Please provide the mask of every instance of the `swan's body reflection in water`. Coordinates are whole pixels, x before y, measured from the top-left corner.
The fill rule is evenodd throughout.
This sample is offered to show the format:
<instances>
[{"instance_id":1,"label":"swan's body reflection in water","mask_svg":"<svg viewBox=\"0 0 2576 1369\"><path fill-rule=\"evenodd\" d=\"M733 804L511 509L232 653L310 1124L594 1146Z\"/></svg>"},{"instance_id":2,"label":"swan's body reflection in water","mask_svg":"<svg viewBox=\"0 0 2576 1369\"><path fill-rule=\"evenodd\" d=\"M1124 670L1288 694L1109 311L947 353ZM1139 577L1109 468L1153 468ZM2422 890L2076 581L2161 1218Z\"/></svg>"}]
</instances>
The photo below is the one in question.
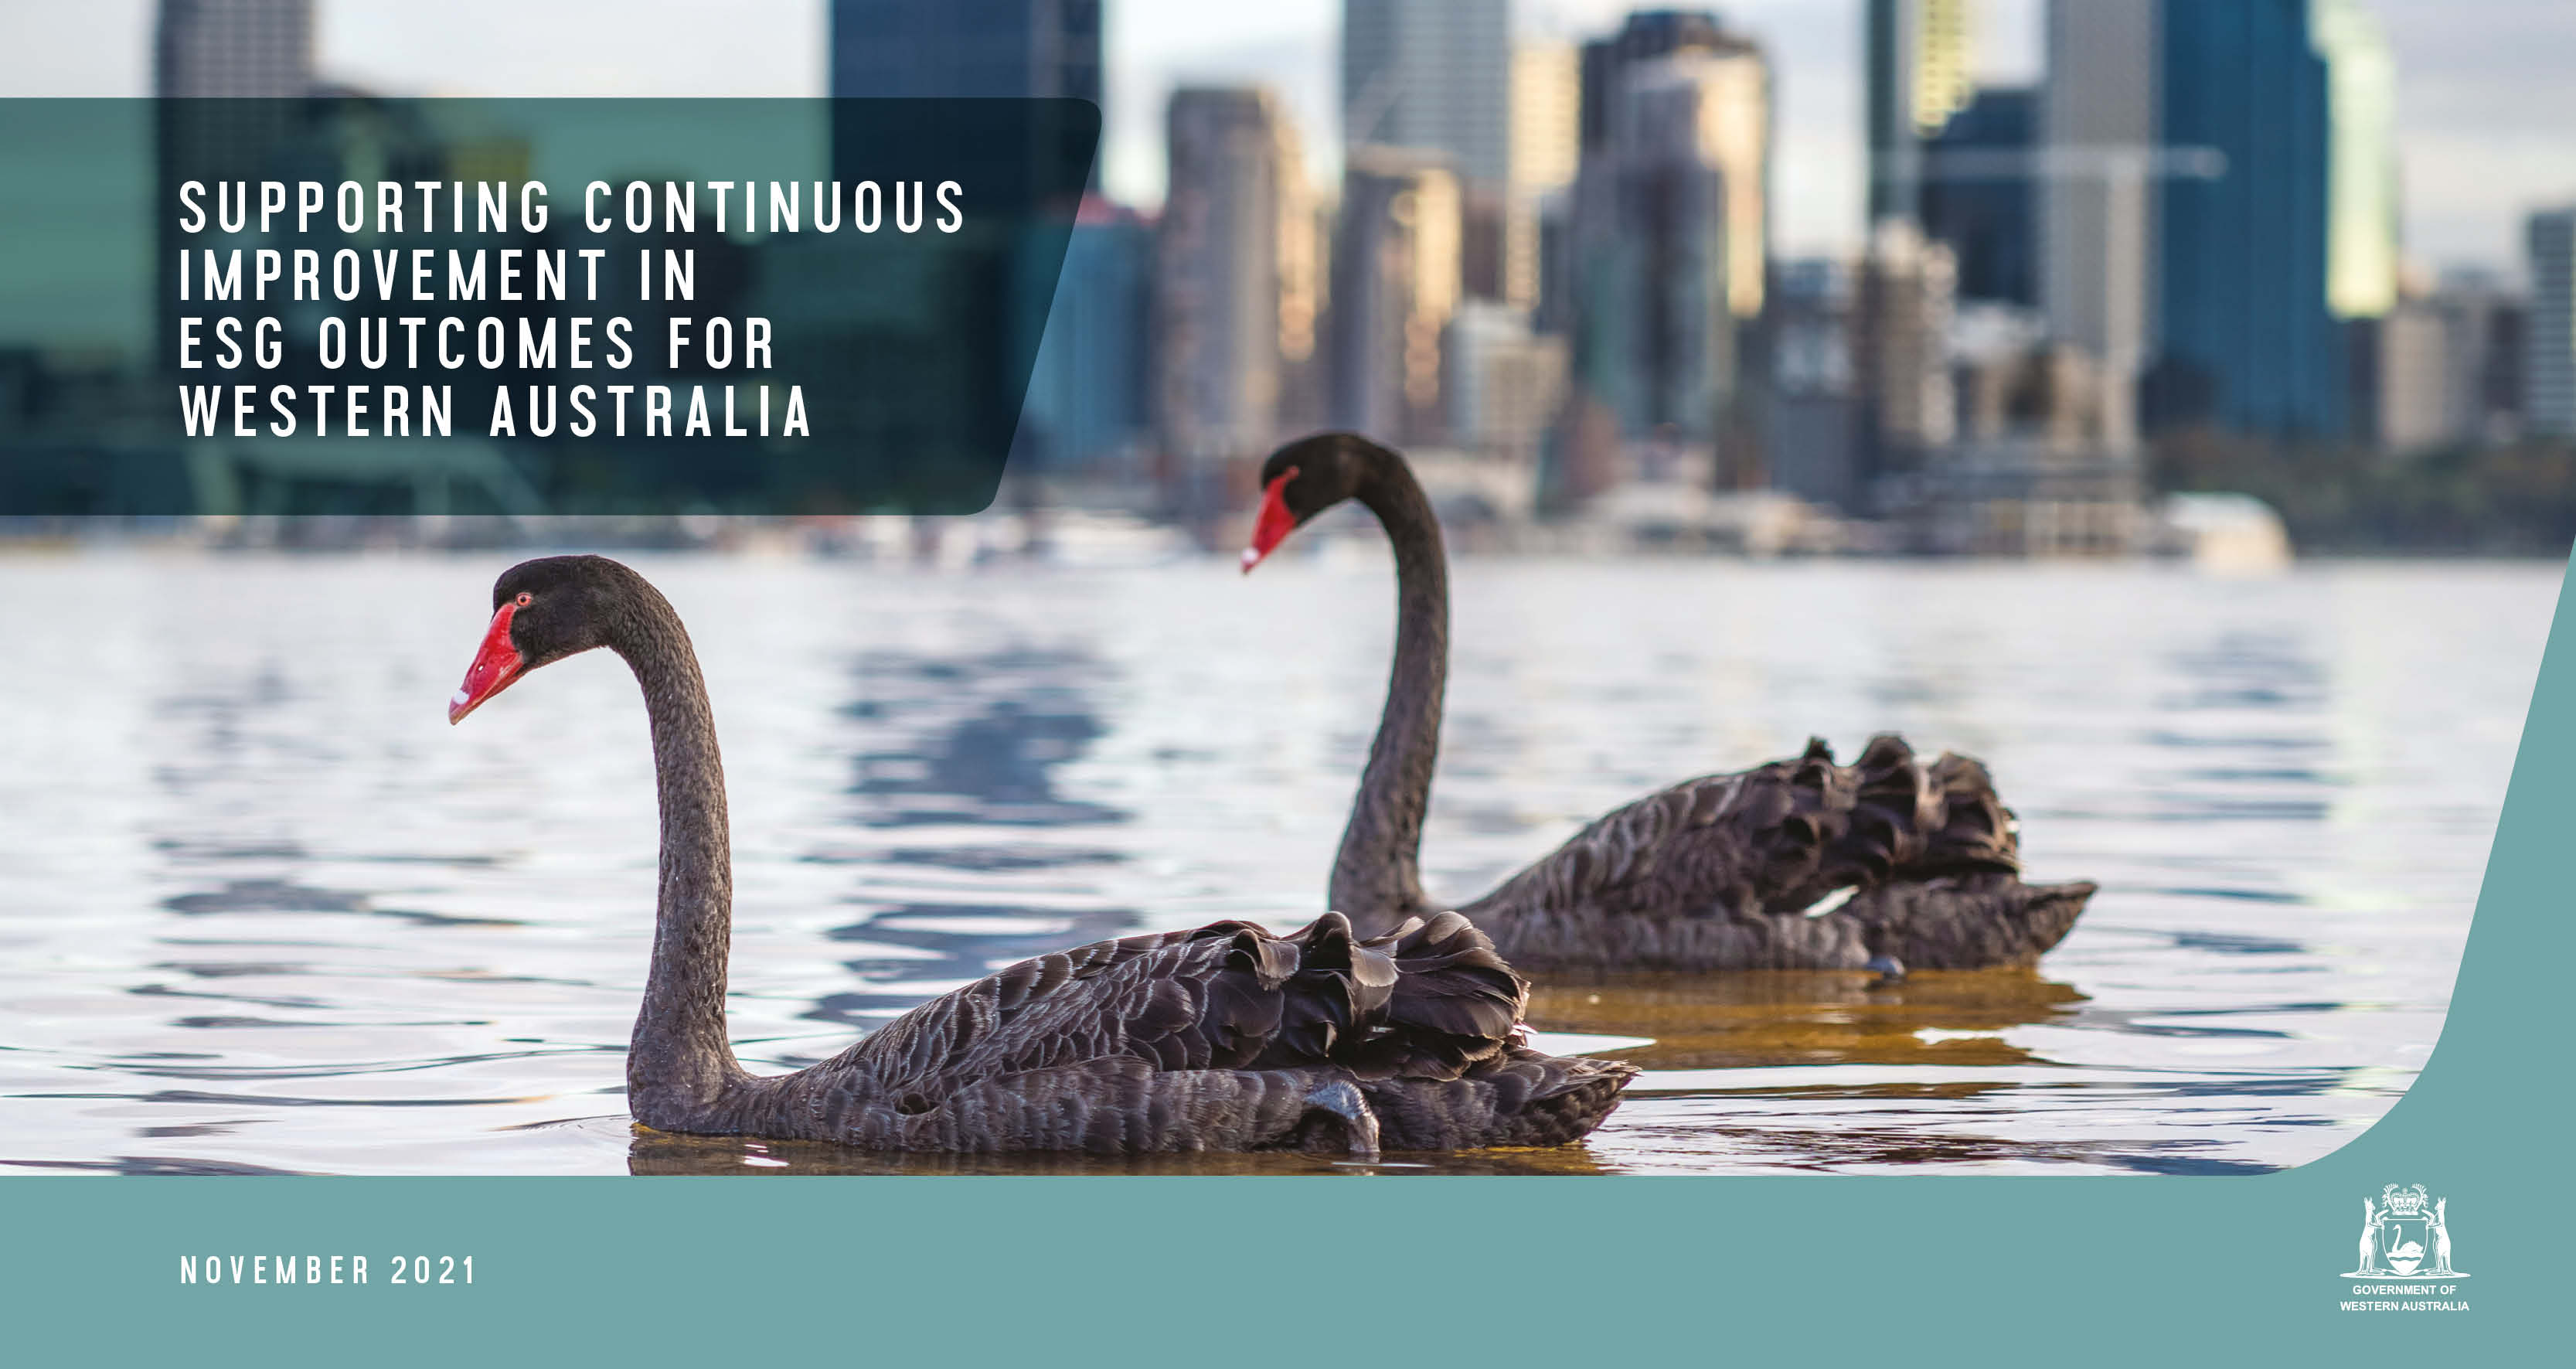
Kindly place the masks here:
<instances>
[{"instance_id":1,"label":"swan's body reflection in water","mask_svg":"<svg viewBox=\"0 0 2576 1369\"><path fill-rule=\"evenodd\" d=\"M2074 988L2025 968L1922 973L1891 982L1866 972L1800 971L1547 977L1534 987L1528 1021L1537 1029L1651 1040L1651 1044L1621 1047L1617 1054L1651 1070L1729 1069L1832 1064L1931 1065L2033 1063L2034 1053L2005 1040L2006 1029L2044 1023L2072 1014L2086 998Z\"/></svg>"}]
</instances>

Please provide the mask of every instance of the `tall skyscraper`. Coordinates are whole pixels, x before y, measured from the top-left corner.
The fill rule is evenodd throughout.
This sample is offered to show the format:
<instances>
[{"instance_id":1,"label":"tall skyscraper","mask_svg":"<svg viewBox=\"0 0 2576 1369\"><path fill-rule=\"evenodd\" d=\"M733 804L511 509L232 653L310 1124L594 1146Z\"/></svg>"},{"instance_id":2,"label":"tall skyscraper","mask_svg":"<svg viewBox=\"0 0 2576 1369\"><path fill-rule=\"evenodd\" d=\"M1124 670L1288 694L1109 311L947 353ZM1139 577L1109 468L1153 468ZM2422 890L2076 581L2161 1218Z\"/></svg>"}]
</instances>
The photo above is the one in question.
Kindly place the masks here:
<instances>
[{"instance_id":1,"label":"tall skyscraper","mask_svg":"<svg viewBox=\"0 0 2576 1369\"><path fill-rule=\"evenodd\" d=\"M1699 46L1616 66L1617 103L1604 112L1603 138L1586 149L1575 195L1570 255L1577 299L1576 382L1586 396L1605 405L1628 437L1663 436L1714 447L1726 468L1739 474L1759 464L1728 450L1742 432L1744 336L1763 305L1769 78L1759 50L1737 39L1718 49Z\"/></svg>"},{"instance_id":2,"label":"tall skyscraper","mask_svg":"<svg viewBox=\"0 0 2576 1369\"><path fill-rule=\"evenodd\" d=\"M1383 146L1438 151L1473 188L1499 193L1510 177L1510 0L1344 0L1340 64L1343 137L1346 146Z\"/></svg>"},{"instance_id":3,"label":"tall skyscraper","mask_svg":"<svg viewBox=\"0 0 2576 1369\"><path fill-rule=\"evenodd\" d=\"M155 51L155 94L167 97L301 97L314 86L312 0L162 0L159 9Z\"/></svg>"},{"instance_id":4,"label":"tall skyscraper","mask_svg":"<svg viewBox=\"0 0 2576 1369\"><path fill-rule=\"evenodd\" d=\"M1563 191L1574 180L1578 165L1581 92L1579 56L1572 46L1561 43L1531 43L1514 51L1511 78L1508 202L1506 208L1502 298L1525 309L1539 300L1543 266L1540 240L1542 211L1548 197Z\"/></svg>"},{"instance_id":5,"label":"tall skyscraper","mask_svg":"<svg viewBox=\"0 0 2576 1369\"><path fill-rule=\"evenodd\" d=\"M2526 313L2526 337L2522 359L2524 383L2523 423L2531 433L2561 437L2576 436L2576 206L2529 215L2524 230L2531 294Z\"/></svg>"},{"instance_id":6,"label":"tall skyscraper","mask_svg":"<svg viewBox=\"0 0 2576 1369\"><path fill-rule=\"evenodd\" d=\"M2053 0L2049 8L2049 77L2043 98L2042 301L2055 332L2099 356L2115 389L2122 374L2144 374L2140 398L2150 426L2203 424L2280 437L2333 438L2347 427L2350 368L2343 320L2382 312L2395 300L2395 197L2388 55L2367 15L2344 0L2144 0L2130 5Z\"/></svg>"},{"instance_id":7,"label":"tall skyscraper","mask_svg":"<svg viewBox=\"0 0 2576 1369\"><path fill-rule=\"evenodd\" d=\"M1761 313L1768 250L1771 98L1768 62L1752 39L1725 30L1713 15L1700 11L1642 11L1628 16L1619 34L1584 46L1581 135L1586 166L1600 158L1604 168L1653 144L1652 158L1687 155L1724 176L1726 305L1737 318L1750 319ZM1644 125L1633 122L1638 108L1630 93L1643 83L1665 91Z\"/></svg>"},{"instance_id":8,"label":"tall skyscraper","mask_svg":"<svg viewBox=\"0 0 2576 1369\"><path fill-rule=\"evenodd\" d=\"M2036 305L2038 260L2035 182L2038 96L2030 89L1983 88L1923 146L1925 175L1919 186L1919 214L1926 234L1950 246L1958 260L1958 290L1961 298Z\"/></svg>"},{"instance_id":9,"label":"tall skyscraper","mask_svg":"<svg viewBox=\"0 0 2576 1369\"><path fill-rule=\"evenodd\" d=\"M1013 457L1030 452L1046 467L1061 470L1126 455L1150 426L1147 344L1150 336L1155 231L1137 213L1094 196L1084 200L1070 236L1052 307L1047 310Z\"/></svg>"},{"instance_id":10,"label":"tall skyscraper","mask_svg":"<svg viewBox=\"0 0 2576 1369\"><path fill-rule=\"evenodd\" d=\"M1948 246L1925 238L1912 220L1891 215L1874 228L1862 271L1853 331L1853 361L1866 430L1873 435L1880 460L1939 447L1950 442L1957 431L1956 403L1946 349L1955 296L1955 262Z\"/></svg>"},{"instance_id":11,"label":"tall skyscraper","mask_svg":"<svg viewBox=\"0 0 2576 1369\"><path fill-rule=\"evenodd\" d=\"M1101 103L1104 96L1101 0L831 0L829 65L831 94L848 97L1073 97ZM1100 176L1096 157L1090 185L1097 190Z\"/></svg>"},{"instance_id":12,"label":"tall skyscraper","mask_svg":"<svg viewBox=\"0 0 2576 1369\"><path fill-rule=\"evenodd\" d=\"M1167 110L1168 185L1157 253L1154 313L1155 415L1165 448L1185 460L1259 455L1285 435L1300 375L1314 358L1320 287L1318 226L1297 140L1276 97L1265 89L1185 88L1174 92Z\"/></svg>"},{"instance_id":13,"label":"tall skyscraper","mask_svg":"<svg viewBox=\"0 0 2576 1369\"><path fill-rule=\"evenodd\" d=\"M1855 274L1849 263L1837 258L1809 258L1780 262L1768 307L1770 404L1765 409L1767 470L1771 486L1816 502L1856 513L1867 506L1859 427L1862 407L1855 392L1854 352Z\"/></svg>"},{"instance_id":14,"label":"tall skyscraper","mask_svg":"<svg viewBox=\"0 0 2576 1369\"><path fill-rule=\"evenodd\" d=\"M1609 142L1615 111L1621 106L1625 73L1630 67L1685 51L1723 51L1745 42L1725 30L1713 13L1703 10L1640 10L1628 15L1616 35L1584 44L1581 61L1580 147L1587 154Z\"/></svg>"},{"instance_id":15,"label":"tall skyscraper","mask_svg":"<svg viewBox=\"0 0 2576 1369\"><path fill-rule=\"evenodd\" d=\"M2213 148L2226 162L2217 177L2158 179L2152 221L2156 358L2143 405L2146 419L2155 426L2208 423L2231 430L2282 437L2332 437L2345 428L2347 363L2329 295L2334 127L2329 66L2309 22L2311 0L2158 0L2156 100L2162 144Z\"/></svg>"},{"instance_id":16,"label":"tall skyscraper","mask_svg":"<svg viewBox=\"0 0 2576 1369\"><path fill-rule=\"evenodd\" d=\"M178 189L180 181L258 180L270 174L270 159L293 132L292 109L279 101L307 96L314 89L312 0L160 0L155 39L154 93L182 103L164 103L155 108L157 183L156 315L163 361L173 363L180 307L175 264L180 247Z\"/></svg>"},{"instance_id":17,"label":"tall skyscraper","mask_svg":"<svg viewBox=\"0 0 2576 1369\"><path fill-rule=\"evenodd\" d=\"M1916 214L1922 142L1941 132L1954 113L1966 107L1974 91L1970 70L1972 31L1971 0L1869 0L1866 16L1866 116L1870 161L1869 218Z\"/></svg>"},{"instance_id":18,"label":"tall skyscraper","mask_svg":"<svg viewBox=\"0 0 2576 1369\"><path fill-rule=\"evenodd\" d=\"M2036 189L2040 204L2040 300L2052 335L2087 351L2102 366L2105 426L2113 445L2126 445L2133 433L2137 382L2148 362L2153 329L2150 266L2155 171L2158 8L2154 0L2117 4L2051 0L2046 17L2047 77L2042 89L2039 121L2046 155Z\"/></svg>"},{"instance_id":19,"label":"tall skyscraper","mask_svg":"<svg viewBox=\"0 0 2576 1369\"><path fill-rule=\"evenodd\" d=\"M1463 194L1459 179L1437 153L1364 146L1347 153L1340 217L1332 252L1331 422L1396 443L1430 443L1445 440L1448 414L1444 398L1444 335L1462 297Z\"/></svg>"},{"instance_id":20,"label":"tall skyscraper","mask_svg":"<svg viewBox=\"0 0 2576 1369\"><path fill-rule=\"evenodd\" d=\"M2395 64L2375 15L2359 0L2312 0L2310 15L2313 44L2327 65L2329 133L2327 260L2329 309L2340 318L2376 317L2398 302L2400 191L2395 135Z\"/></svg>"}]
</instances>

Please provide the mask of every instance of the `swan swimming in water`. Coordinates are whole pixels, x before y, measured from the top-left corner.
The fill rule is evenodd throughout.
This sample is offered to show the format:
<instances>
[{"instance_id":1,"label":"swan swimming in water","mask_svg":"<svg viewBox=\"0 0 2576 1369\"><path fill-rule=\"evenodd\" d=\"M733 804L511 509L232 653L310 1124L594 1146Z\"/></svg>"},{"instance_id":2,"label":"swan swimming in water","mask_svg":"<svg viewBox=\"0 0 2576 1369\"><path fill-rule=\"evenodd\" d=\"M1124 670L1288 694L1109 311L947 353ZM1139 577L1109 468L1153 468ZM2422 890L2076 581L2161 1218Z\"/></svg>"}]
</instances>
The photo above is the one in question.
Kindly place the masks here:
<instances>
[{"instance_id":1,"label":"swan swimming in water","mask_svg":"<svg viewBox=\"0 0 2576 1369\"><path fill-rule=\"evenodd\" d=\"M592 648L614 650L636 674L650 719L661 827L655 943L625 1071L634 1120L663 1131L829 1141L882 1150L1141 1152L1292 1149L1344 1153L1564 1144L1599 1126L1636 1070L1618 1062L1548 1056L1527 1045L1520 1024L1528 987L1464 917L1405 919L1365 939L1338 913L1282 937L1243 921L1104 941L1023 962L924 1003L830 1059L786 1076L754 1076L734 1057L724 1017L731 916L730 844L721 761L700 665L676 610L637 572L601 556L562 556L522 562L498 578L488 632L448 710L456 723L538 668Z\"/></svg>"},{"instance_id":2,"label":"swan swimming in water","mask_svg":"<svg viewBox=\"0 0 2576 1369\"><path fill-rule=\"evenodd\" d=\"M1447 668L1448 606L1446 551L1430 502L1400 454L1358 435L1327 432L1281 447L1261 469L1262 500L1242 565L1247 574L1301 525L1346 499L1361 502L1382 524L1395 552L1398 634L1385 706L1332 872L1327 903L1368 932L1454 905L1518 965L1559 970L1944 969L2032 963L2066 934L2097 887L2087 882L2035 886L2020 881L2017 827L1978 761L1945 754L1927 766L1895 735L1876 736L1851 766L1838 765L1821 739L1796 758L1686 781L1613 810L1476 901L1437 905L1419 883L1419 845L1438 749Z\"/></svg>"}]
</instances>

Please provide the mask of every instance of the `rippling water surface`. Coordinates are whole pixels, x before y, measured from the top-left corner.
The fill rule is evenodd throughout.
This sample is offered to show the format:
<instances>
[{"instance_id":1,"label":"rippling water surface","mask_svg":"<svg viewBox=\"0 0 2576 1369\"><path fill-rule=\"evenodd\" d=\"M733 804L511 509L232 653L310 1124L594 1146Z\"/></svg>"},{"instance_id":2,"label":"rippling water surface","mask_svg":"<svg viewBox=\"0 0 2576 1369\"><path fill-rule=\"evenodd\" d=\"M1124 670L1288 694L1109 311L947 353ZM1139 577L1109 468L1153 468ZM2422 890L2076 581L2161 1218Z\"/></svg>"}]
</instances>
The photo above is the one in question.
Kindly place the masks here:
<instances>
[{"instance_id":1,"label":"rippling water surface","mask_svg":"<svg viewBox=\"0 0 2576 1369\"><path fill-rule=\"evenodd\" d=\"M1556 1151L1392 1157L1384 1168L1477 1172L2026 1171L2235 1172L2294 1165L2340 1146L2403 1093L2437 1038L2559 579L2557 566L2329 565L2250 583L2156 567L1462 560L1448 732L1425 848L1432 890L1465 898L1642 789L1775 757L1819 732L1848 755L1878 728L1985 757L2021 818L2033 879L2098 879L2091 911L2036 973L1784 974L1543 982L1531 1014L1554 1048L1619 1054L1647 1068L1627 1103L1589 1143ZM552 667L452 731L442 709L481 634L501 556L273 559L98 552L0 561L0 1053L0 1162L30 1173L520 1173L1103 1168L1096 1162L891 1161L803 1146L638 1135L623 1117L622 1056L650 945L656 838L644 715L630 677L604 652ZM930 995L1031 953L1121 933L1239 917L1292 925L1312 916L1382 694L1393 605L1386 561L1351 551L1238 576L1216 559L1138 569L914 571L778 558L636 558L684 613L704 657L728 761L738 874L731 1030L754 1069L807 1064ZM1276 1156L1108 1166L1229 1172L1333 1167Z\"/></svg>"}]
</instances>

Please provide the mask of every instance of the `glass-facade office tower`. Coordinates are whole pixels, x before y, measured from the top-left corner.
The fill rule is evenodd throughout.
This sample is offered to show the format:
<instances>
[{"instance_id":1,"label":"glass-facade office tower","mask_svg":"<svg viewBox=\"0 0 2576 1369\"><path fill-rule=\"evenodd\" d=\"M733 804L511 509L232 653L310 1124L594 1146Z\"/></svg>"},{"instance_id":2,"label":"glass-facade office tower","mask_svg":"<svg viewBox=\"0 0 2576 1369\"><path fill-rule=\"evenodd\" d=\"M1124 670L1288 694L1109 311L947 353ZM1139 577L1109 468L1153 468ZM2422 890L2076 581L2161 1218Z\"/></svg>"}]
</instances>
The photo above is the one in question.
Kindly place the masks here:
<instances>
[{"instance_id":1,"label":"glass-facade office tower","mask_svg":"<svg viewBox=\"0 0 2576 1369\"><path fill-rule=\"evenodd\" d=\"M830 92L838 97L1073 97L1100 103L1103 99L1102 0L832 0L829 45ZM1089 185L1098 189L1099 169L1096 157Z\"/></svg>"}]
</instances>

